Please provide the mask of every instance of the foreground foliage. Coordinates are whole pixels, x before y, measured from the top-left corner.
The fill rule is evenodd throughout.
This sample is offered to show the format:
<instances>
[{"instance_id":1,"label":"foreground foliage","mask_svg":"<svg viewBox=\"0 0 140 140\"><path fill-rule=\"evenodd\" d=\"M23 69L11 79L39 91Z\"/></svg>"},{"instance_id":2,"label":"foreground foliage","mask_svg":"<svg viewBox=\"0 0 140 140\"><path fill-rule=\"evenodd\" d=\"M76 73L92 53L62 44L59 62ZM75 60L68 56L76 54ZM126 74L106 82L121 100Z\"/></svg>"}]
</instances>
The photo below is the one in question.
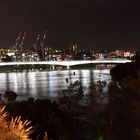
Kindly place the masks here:
<instances>
[{"instance_id":1,"label":"foreground foliage","mask_svg":"<svg viewBox=\"0 0 140 140\"><path fill-rule=\"evenodd\" d=\"M21 119L21 116L14 118L12 117L8 122L9 117L8 113L4 111L5 107L5 106L1 108L0 109L0 140L20 140L18 139L23 140L30 140L29 135L31 131L32 127L33 126L28 126L30 125L30 121L27 120L23 122Z\"/></svg>"}]
</instances>

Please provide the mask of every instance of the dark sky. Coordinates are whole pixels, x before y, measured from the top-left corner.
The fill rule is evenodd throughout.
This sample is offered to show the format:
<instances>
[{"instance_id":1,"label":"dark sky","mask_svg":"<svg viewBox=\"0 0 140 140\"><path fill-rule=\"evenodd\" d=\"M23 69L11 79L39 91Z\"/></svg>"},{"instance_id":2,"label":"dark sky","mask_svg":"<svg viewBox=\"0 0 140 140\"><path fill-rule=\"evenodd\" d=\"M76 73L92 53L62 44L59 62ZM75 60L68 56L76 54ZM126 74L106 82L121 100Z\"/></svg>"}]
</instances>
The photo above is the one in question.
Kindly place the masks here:
<instances>
[{"instance_id":1,"label":"dark sky","mask_svg":"<svg viewBox=\"0 0 140 140\"><path fill-rule=\"evenodd\" d=\"M27 32L25 43L25 47L31 48L34 41L38 33L43 34L46 29L47 31L47 44L52 47L57 48L66 48L71 43L76 43L81 48L114 48L119 49L123 48L134 49L139 49L140 43L140 3L133 0L132 1L116 0L0 0L0 47L12 47L13 44L19 32Z\"/></svg>"}]
</instances>

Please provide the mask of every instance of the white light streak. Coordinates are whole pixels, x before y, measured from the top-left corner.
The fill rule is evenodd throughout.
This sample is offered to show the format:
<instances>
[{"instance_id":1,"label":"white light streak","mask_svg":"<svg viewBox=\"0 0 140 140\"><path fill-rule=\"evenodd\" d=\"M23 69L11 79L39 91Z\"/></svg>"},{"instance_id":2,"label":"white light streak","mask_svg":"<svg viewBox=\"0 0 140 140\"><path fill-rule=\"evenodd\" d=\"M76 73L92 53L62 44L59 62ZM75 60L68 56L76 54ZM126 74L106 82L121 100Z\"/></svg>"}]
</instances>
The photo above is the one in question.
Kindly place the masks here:
<instances>
[{"instance_id":1,"label":"white light streak","mask_svg":"<svg viewBox=\"0 0 140 140\"><path fill-rule=\"evenodd\" d=\"M79 65L86 64L111 64L124 63L131 62L131 60L127 60L123 59L125 60L88 60L74 61L75 60L71 61L38 61L34 62L36 61L30 62L32 61L28 62L0 62L0 66L15 65L34 65L38 64L41 65L39 64L48 65L54 65L69 66Z\"/></svg>"}]
</instances>

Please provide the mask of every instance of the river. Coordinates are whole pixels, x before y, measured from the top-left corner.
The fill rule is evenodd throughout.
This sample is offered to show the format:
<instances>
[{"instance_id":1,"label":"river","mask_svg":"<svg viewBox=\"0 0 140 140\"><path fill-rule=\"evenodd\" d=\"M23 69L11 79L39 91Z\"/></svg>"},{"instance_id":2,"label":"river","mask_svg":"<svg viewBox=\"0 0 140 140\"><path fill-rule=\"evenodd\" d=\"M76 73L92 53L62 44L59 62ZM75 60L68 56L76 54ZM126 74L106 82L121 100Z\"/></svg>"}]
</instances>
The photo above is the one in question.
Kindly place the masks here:
<instances>
[{"instance_id":1,"label":"river","mask_svg":"<svg viewBox=\"0 0 140 140\"><path fill-rule=\"evenodd\" d=\"M110 69L104 69L100 70L96 69L97 70L91 69L83 69L79 70L75 69L77 70L67 70L47 71L36 71L26 72L28 71L22 72L16 72L0 73L0 92L2 95L2 99L4 99L4 97L3 95L5 91L13 91L17 93L18 95L16 100L20 100L19 101L28 99L30 97L34 97L35 99L39 98L40 99L48 98L52 100L56 100L58 96L58 93L63 89L67 88L69 84L74 82L78 80L79 81L83 84L82 85L86 87L84 94L87 94L89 89L90 84L99 80L103 81L104 80L108 82L106 83L109 83L111 79L110 74ZM66 78L68 78L68 82L66 82Z\"/></svg>"}]
</instances>

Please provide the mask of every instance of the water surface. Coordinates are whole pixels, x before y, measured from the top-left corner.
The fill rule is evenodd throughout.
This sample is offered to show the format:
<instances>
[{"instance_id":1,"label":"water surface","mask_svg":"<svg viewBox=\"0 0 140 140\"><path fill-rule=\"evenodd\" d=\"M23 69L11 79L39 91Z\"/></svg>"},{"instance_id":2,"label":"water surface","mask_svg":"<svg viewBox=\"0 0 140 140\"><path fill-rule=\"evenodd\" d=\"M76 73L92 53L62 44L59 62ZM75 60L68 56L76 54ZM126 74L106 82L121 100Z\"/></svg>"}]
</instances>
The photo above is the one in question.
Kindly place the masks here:
<instances>
[{"instance_id":1,"label":"water surface","mask_svg":"<svg viewBox=\"0 0 140 140\"><path fill-rule=\"evenodd\" d=\"M79 81L83 84L82 85L86 87L85 94L87 94L88 93L90 84L99 80L104 81L102 80L107 80L105 81L110 82L111 79L110 74L110 70L108 69L97 70L89 69L85 69L83 70L63 70L51 71L47 71L21 72L16 72L4 73L0 73L0 93L5 94L3 93L7 90L16 92L18 95L17 100L25 100L29 98L30 97L34 97L35 99L39 98L40 99L49 98L53 100L54 98L54 100L58 97L58 93L63 89L67 88L70 83L73 83L78 80ZM66 82L66 78L68 78L68 83ZM75 75L74 73L75 71Z\"/></svg>"}]
</instances>

